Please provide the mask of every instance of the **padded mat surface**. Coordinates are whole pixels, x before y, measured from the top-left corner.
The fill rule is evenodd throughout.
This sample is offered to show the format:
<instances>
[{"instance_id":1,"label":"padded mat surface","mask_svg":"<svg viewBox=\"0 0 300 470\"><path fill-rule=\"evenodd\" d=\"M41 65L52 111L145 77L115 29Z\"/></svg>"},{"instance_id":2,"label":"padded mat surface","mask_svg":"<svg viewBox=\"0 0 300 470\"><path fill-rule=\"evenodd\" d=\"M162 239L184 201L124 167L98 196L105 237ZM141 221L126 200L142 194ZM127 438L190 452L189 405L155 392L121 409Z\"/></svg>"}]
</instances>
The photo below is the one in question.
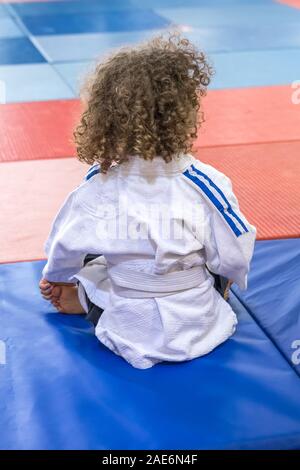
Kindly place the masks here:
<instances>
[{"instance_id":1,"label":"padded mat surface","mask_svg":"<svg viewBox=\"0 0 300 470\"><path fill-rule=\"evenodd\" d=\"M0 364L0 427L6 431L0 435L0 448L5 449L165 449L187 448L259 449L300 448L300 384L298 376L285 359L236 298L232 296L232 304L239 317L239 326L236 334L227 342L205 357L183 364L163 364L144 371L134 369L99 343L93 333L92 327L81 317L58 315L40 298L37 285L43 266L42 262L5 265L0 266L0 338L6 349L6 364Z\"/></svg>"},{"instance_id":2,"label":"padded mat surface","mask_svg":"<svg viewBox=\"0 0 300 470\"><path fill-rule=\"evenodd\" d=\"M243 304L285 357L300 375L300 238L297 239L266 241L257 244L250 274L248 291L242 292L237 287L233 288L235 293Z\"/></svg>"}]
</instances>

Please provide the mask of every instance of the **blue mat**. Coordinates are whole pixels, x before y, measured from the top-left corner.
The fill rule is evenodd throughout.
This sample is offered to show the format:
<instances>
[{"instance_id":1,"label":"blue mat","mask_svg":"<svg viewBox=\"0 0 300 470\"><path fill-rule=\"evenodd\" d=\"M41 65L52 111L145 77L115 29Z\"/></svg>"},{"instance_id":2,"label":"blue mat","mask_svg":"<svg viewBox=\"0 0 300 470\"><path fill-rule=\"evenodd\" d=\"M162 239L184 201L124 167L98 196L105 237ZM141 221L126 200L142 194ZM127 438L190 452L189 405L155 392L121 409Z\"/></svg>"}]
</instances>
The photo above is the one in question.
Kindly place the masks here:
<instances>
[{"instance_id":1,"label":"blue mat","mask_svg":"<svg viewBox=\"0 0 300 470\"><path fill-rule=\"evenodd\" d=\"M258 243L252 263L252 269L249 280L249 289L243 293L235 286L234 291L248 311L290 363L300 375L300 239L289 239L287 240L266 241Z\"/></svg>"},{"instance_id":2,"label":"blue mat","mask_svg":"<svg viewBox=\"0 0 300 470\"><path fill-rule=\"evenodd\" d=\"M7 38L22 37L23 33L12 18L8 17L1 17L1 12L0 15L0 38Z\"/></svg>"},{"instance_id":3,"label":"blue mat","mask_svg":"<svg viewBox=\"0 0 300 470\"><path fill-rule=\"evenodd\" d=\"M75 98L75 94L61 77L60 73L59 73L47 63L42 63L38 64L19 64L16 73L15 66L11 65L0 66L0 80L1 80L10 85L6 87L6 103L30 101L39 101L55 99L64 99Z\"/></svg>"},{"instance_id":4,"label":"blue mat","mask_svg":"<svg viewBox=\"0 0 300 470\"><path fill-rule=\"evenodd\" d=\"M0 428L6 432L0 432L0 449L142 449L300 449L300 382L298 376L269 336L268 328L261 328L233 293L231 302L239 318L238 331L230 340L205 357L183 364L162 364L144 371L134 369L99 343L93 333L93 329L82 317L58 315L40 298L37 286L44 262L0 265L0 339L2 347L6 347L6 361L0 359ZM249 294L263 305L268 294L267 285L273 289L271 279L263 279L259 287L254 282L257 275L253 272ZM258 243L254 264L254 271L264 264L267 254L277 242ZM279 261L277 269L275 256L271 260L275 276L278 268L284 279L294 272ZM276 284L277 294L271 312L274 316L277 299L286 294L286 289L281 295L281 284ZM287 317L292 314L287 310L294 305L291 300L285 306ZM277 250L278 260L283 260Z\"/></svg>"},{"instance_id":5,"label":"blue mat","mask_svg":"<svg viewBox=\"0 0 300 470\"><path fill-rule=\"evenodd\" d=\"M45 62L47 61L34 46L28 38L22 37L15 37L11 38L0 38L0 65L13 64L38 63Z\"/></svg>"},{"instance_id":6,"label":"blue mat","mask_svg":"<svg viewBox=\"0 0 300 470\"><path fill-rule=\"evenodd\" d=\"M33 16L23 16L22 20L26 28L34 35L65 34L103 32L134 31L151 29L162 28L170 24L168 20L152 11L153 10L136 9L134 10L125 10L120 13L119 11L112 11L97 13L81 13L79 16L77 13L69 14L60 14Z\"/></svg>"},{"instance_id":7,"label":"blue mat","mask_svg":"<svg viewBox=\"0 0 300 470\"><path fill-rule=\"evenodd\" d=\"M290 84L294 81L294 68L295 60L300 62L300 49L280 49L278 50L262 50L239 52L216 53L209 55L216 73L209 88L213 89L234 88L260 86L283 85ZM277 67L280 62L281 68Z\"/></svg>"}]
</instances>

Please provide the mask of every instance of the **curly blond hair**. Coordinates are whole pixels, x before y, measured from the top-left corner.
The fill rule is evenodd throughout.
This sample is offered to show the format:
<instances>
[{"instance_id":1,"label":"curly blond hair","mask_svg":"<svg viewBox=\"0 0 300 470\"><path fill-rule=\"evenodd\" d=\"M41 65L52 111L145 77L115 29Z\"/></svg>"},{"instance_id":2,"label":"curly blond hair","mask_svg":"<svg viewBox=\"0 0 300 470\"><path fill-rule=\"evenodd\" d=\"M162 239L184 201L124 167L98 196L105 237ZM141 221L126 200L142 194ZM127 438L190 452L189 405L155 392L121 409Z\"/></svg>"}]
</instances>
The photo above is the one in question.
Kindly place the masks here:
<instances>
[{"instance_id":1,"label":"curly blond hair","mask_svg":"<svg viewBox=\"0 0 300 470\"><path fill-rule=\"evenodd\" d=\"M197 137L197 130L203 121L203 114L201 110L201 100L210 81L212 70L203 53L198 51L189 41L177 34L171 34L166 38L161 36L134 48L124 48L109 57L103 62L96 66L95 70L88 79L83 89L85 108L74 134L79 160L91 164L99 162L104 173L115 163L120 164L125 161L132 155L138 155L148 161L159 155L167 162L179 155L190 151L193 139Z\"/></svg>"}]
</instances>

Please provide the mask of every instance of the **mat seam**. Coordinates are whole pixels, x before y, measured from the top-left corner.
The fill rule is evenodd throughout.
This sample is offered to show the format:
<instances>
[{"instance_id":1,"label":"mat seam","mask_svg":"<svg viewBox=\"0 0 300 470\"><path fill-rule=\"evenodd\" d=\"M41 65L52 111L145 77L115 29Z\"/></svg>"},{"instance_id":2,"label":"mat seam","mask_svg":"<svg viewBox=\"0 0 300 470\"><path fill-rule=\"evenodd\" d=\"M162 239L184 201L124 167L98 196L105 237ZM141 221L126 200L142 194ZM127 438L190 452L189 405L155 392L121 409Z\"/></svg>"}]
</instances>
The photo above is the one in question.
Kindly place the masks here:
<instances>
[{"instance_id":1,"label":"mat seam","mask_svg":"<svg viewBox=\"0 0 300 470\"><path fill-rule=\"evenodd\" d=\"M263 326L256 316L254 316L254 315L249 308L245 303L239 296L238 294L233 291L231 291L245 309L250 316L265 335L271 342L281 355L289 366L290 369L294 371L298 378L300 378L300 372L298 372L296 368L291 364L283 350L277 344L274 339L269 333L267 329Z\"/></svg>"}]
</instances>

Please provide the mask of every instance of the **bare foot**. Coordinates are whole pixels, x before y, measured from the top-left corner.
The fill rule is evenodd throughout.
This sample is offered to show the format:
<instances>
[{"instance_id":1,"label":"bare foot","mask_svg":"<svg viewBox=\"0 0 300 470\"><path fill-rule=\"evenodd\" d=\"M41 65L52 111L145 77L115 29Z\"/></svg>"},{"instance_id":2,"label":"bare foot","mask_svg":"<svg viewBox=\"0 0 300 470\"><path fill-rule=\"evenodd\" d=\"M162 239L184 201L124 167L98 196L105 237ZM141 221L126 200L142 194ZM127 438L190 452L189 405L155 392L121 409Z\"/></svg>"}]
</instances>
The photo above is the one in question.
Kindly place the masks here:
<instances>
[{"instance_id":1,"label":"bare foot","mask_svg":"<svg viewBox=\"0 0 300 470\"><path fill-rule=\"evenodd\" d=\"M50 300L52 304L60 313L71 314L82 314L86 313L80 303L78 295L78 290L77 286L54 286L51 293L51 298Z\"/></svg>"}]
</instances>

